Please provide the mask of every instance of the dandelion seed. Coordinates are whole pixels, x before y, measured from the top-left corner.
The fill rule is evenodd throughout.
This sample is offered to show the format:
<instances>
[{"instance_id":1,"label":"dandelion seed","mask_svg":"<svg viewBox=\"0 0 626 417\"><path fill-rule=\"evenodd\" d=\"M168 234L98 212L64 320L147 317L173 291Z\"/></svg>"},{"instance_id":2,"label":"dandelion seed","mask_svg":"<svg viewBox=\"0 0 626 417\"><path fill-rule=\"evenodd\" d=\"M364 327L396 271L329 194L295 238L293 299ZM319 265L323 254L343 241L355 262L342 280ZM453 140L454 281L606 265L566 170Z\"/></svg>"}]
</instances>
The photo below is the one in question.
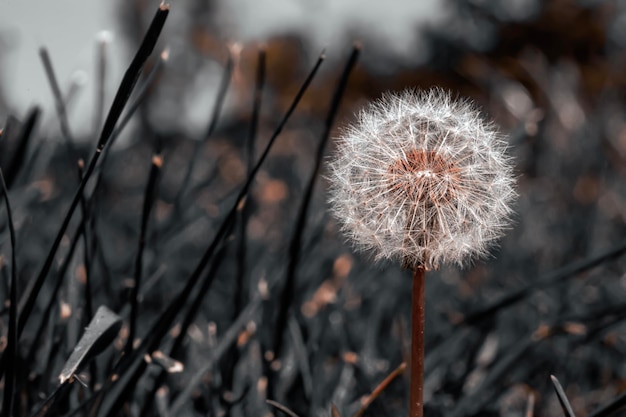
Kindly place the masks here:
<instances>
[{"instance_id":1,"label":"dandelion seed","mask_svg":"<svg viewBox=\"0 0 626 417\"><path fill-rule=\"evenodd\" d=\"M386 258L400 260L405 267L430 269L437 268L443 263L466 264L469 260L486 255L489 246L502 235L509 222L512 201L515 196L513 175L504 140L492 124L484 122L479 112L467 101L456 101L440 88L423 92L407 91L398 95L388 95L370 105L359 113L356 123L347 128L339 140L337 154L330 164L331 206L345 233L362 249L372 251L377 259Z\"/></svg>"}]
</instances>

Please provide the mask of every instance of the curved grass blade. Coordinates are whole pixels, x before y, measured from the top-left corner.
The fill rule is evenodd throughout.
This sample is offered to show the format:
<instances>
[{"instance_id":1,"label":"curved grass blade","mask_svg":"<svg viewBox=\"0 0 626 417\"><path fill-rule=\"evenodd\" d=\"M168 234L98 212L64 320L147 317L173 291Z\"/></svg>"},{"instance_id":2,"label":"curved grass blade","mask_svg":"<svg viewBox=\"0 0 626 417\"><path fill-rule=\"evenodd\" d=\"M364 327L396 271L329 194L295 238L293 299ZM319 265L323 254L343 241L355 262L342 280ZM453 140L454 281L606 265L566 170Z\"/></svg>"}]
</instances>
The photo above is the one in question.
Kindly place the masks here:
<instances>
[{"instance_id":1,"label":"curved grass blade","mask_svg":"<svg viewBox=\"0 0 626 417\"><path fill-rule=\"evenodd\" d=\"M561 406L566 417L576 417L574 413L571 405L559 381L554 375L550 375L551 381L555 390Z\"/></svg>"},{"instance_id":2,"label":"curved grass blade","mask_svg":"<svg viewBox=\"0 0 626 417\"><path fill-rule=\"evenodd\" d=\"M131 293L131 311L129 323L129 333L124 353L129 354L132 350L136 334L136 325L139 307L139 293L143 271L143 255L148 224L152 207L154 202L156 189L158 182L157 180L163 163L159 150L156 150L152 157L152 162L148 180L146 187L142 212L140 232L137 252L135 260L134 283Z\"/></svg>"},{"instance_id":3,"label":"curved grass blade","mask_svg":"<svg viewBox=\"0 0 626 417\"><path fill-rule=\"evenodd\" d=\"M104 306L100 306L83 335L66 362L58 378L61 384L71 380L85 365L112 343L121 328L122 322L120 317Z\"/></svg>"},{"instance_id":4,"label":"curved grass blade","mask_svg":"<svg viewBox=\"0 0 626 417\"><path fill-rule=\"evenodd\" d=\"M66 108L61 90L58 83L47 48L42 46L39 50L39 54L54 97L55 105L60 124L61 130L69 156L74 164L78 159L78 153L74 144L75 142L69 126L69 123Z\"/></svg>"},{"instance_id":5,"label":"curved grass blade","mask_svg":"<svg viewBox=\"0 0 626 417\"><path fill-rule=\"evenodd\" d=\"M3 364L6 364L3 402L2 411L3 415L12 416L14 408L16 377L14 364L17 363L17 287L17 270L15 232L8 192L3 173L0 167L0 184L7 212L8 224L10 237L11 253L11 266L9 304L9 322L6 351L7 359Z\"/></svg>"},{"instance_id":6,"label":"curved grass blade","mask_svg":"<svg viewBox=\"0 0 626 417\"><path fill-rule=\"evenodd\" d=\"M299 417L297 414L285 406L275 401L271 400L266 400L266 403L274 407L286 415L290 417Z\"/></svg>"}]
</instances>

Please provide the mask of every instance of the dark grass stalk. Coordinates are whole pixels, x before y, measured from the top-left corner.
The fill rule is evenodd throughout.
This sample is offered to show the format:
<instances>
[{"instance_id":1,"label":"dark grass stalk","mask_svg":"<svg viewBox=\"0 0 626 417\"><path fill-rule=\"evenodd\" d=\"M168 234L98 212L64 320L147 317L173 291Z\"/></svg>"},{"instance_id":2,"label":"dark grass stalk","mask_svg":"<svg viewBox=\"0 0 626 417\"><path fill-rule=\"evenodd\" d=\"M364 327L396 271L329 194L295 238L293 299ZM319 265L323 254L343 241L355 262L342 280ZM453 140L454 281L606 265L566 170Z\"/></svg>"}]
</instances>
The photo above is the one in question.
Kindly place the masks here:
<instances>
[{"instance_id":1,"label":"dark grass stalk","mask_svg":"<svg viewBox=\"0 0 626 417\"><path fill-rule=\"evenodd\" d=\"M38 107L33 107L29 112L20 133L18 140L18 144L14 153L11 158L7 168L5 177L7 188L10 189L15 182L20 169L23 167L27 150L37 122L41 115L41 109Z\"/></svg>"},{"instance_id":2,"label":"dark grass stalk","mask_svg":"<svg viewBox=\"0 0 626 417\"><path fill-rule=\"evenodd\" d=\"M90 249L89 215L90 216L86 198L83 192L80 200L82 216L81 219L83 230L82 236L83 246L83 263L85 283L84 286L85 312L83 316L83 327L88 325L88 322L94 314L93 307L93 293L91 283L91 275L92 255ZM96 378L98 374L97 365L97 361L92 361L89 366L91 377L89 381L89 388L94 391L96 383ZM84 165L84 161L80 159L77 164L79 181L82 181Z\"/></svg>"},{"instance_id":3,"label":"dark grass stalk","mask_svg":"<svg viewBox=\"0 0 626 417\"><path fill-rule=\"evenodd\" d=\"M159 174L162 166L163 161L158 148L152 156L152 163L146 187L142 211L141 222L137 253L135 258L134 283L130 296L131 312L129 322L129 333L125 349L125 354L130 354L133 348L133 344L137 331L137 321L139 306L139 293L143 271L143 257L146 239L148 223L151 211L156 195Z\"/></svg>"},{"instance_id":4,"label":"dark grass stalk","mask_svg":"<svg viewBox=\"0 0 626 417\"><path fill-rule=\"evenodd\" d=\"M237 262L235 279L233 320L239 315L248 301L248 291L246 283L247 249L247 227L253 205L251 193L243 202L241 209L238 214L236 256ZM245 145L245 158L248 175L252 172L254 161L254 151L261 110L262 96L265 82L266 62L266 51L263 46L258 53L258 57L250 127ZM234 378L235 366L239 360L239 348L235 345L229 353L229 357L225 361L228 368L225 373L225 386L231 390Z\"/></svg>"},{"instance_id":5,"label":"dark grass stalk","mask_svg":"<svg viewBox=\"0 0 626 417\"><path fill-rule=\"evenodd\" d=\"M313 378L309 362L309 358L307 349L301 329L296 317L291 314L288 324L288 329L293 345L293 349L296 362L300 369L300 375L302 379L302 384L304 392L306 398L312 398L314 390Z\"/></svg>"},{"instance_id":6,"label":"dark grass stalk","mask_svg":"<svg viewBox=\"0 0 626 417\"><path fill-rule=\"evenodd\" d=\"M48 300L43 312L42 317L36 332L33 335L33 340L26 357L26 363L34 363L38 348L40 347L40 338L43 336L46 326L53 315L52 310L58 298L58 294L62 285L65 276L67 272L81 236L84 231L84 222L81 222L70 240L70 246L64 259L59 269L56 274L56 281L52 290L48 295Z\"/></svg>"},{"instance_id":7,"label":"dark grass stalk","mask_svg":"<svg viewBox=\"0 0 626 417\"><path fill-rule=\"evenodd\" d=\"M376 398L390 385L392 381L405 372L407 363L403 362L394 370L379 384L376 387L365 399L361 401L362 406L359 409L354 415L354 417L362 417L367 409Z\"/></svg>"},{"instance_id":8,"label":"dark grass stalk","mask_svg":"<svg viewBox=\"0 0 626 417\"><path fill-rule=\"evenodd\" d=\"M64 398L68 393L71 387L71 383L65 383L57 386L57 387L44 401L41 405L30 417L43 417L49 415L59 415L55 413L57 400L60 398Z\"/></svg>"},{"instance_id":9,"label":"dark grass stalk","mask_svg":"<svg viewBox=\"0 0 626 417\"><path fill-rule=\"evenodd\" d=\"M190 184L191 177L201 155L201 150L211 136L212 137L217 126L221 114L232 76L234 65L234 60L231 52L229 49L226 63L211 116L205 133L201 139L194 142L194 147L190 162L187 166L182 184L178 189L178 191L174 198L174 208L170 217L170 224L180 217L179 216L183 199Z\"/></svg>"},{"instance_id":10,"label":"dark grass stalk","mask_svg":"<svg viewBox=\"0 0 626 417\"><path fill-rule=\"evenodd\" d=\"M75 163L78 159L78 153L74 144L75 142L69 124L66 107L64 101L54 70L48 51L46 47L40 47L39 52L40 58L44 67L45 72L52 91L55 102L55 106L60 124L61 132L64 138L67 150L72 163Z\"/></svg>"},{"instance_id":11,"label":"dark grass stalk","mask_svg":"<svg viewBox=\"0 0 626 417\"><path fill-rule=\"evenodd\" d=\"M571 405L559 381L554 375L550 375L550 378L558 398L561 406L566 417L576 417L574 413Z\"/></svg>"},{"instance_id":12,"label":"dark grass stalk","mask_svg":"<svg viewBox=\"0 0 626 417\"><path fill-rule=\"evenodd\" d=\"M187 302L193 289L200 279L202 272L209 262L218 246L224 238L236 216L237 208L248 192L261 166L266 159L274 143L297 106L325 58L322 54L305 80L293 101L254 167L236 198L231 208L210 245L205 252L181 291L167 306L153 324L139 347L130 355L122 358L117 367L122 374L132 368L132 378L125 379L125 384L112 384L119 385L116 395L109 396L101 411L105 415L109 415L121 406L123 399L121 395L128 384L136 382L147 366L143 360L143 353L155 350L169 330L178 314ZM137 367L133 366L138 360L142 362ZM198 297L205 296L199 293Z\"/></svg>"},{"instance_id":13,"label":"dark grass stalk","mask_svg":"<svg viewBox=\"0 0 626 417\"><path fill-rule=\"evenodd\" d=\"M234 315L238 316L245 304L245 283L247 248L247 226L250 213L250 194L244 201L240 212L238 229L237 260L237 270L235 288L235 302ZM266 53L265 49L261 49L258 54L258 59L256 77L252 111L250 129L246 140L245 157L247 169L247 175L250 175L253 168L254 160L254 147L258 130L263 90L265 82L266 62Z\"/></svg>"},{"instance_id":14,"label":"dark grass stalk","mask_svg":"<svg viewBox=\"0 0 626 417\"><path fill-rule=\"evenodd\" d=\"M274 358L279 359L283 346L284 333L287 328L288 317L295 295L295 275L300 260L303 236L315 185L321 166L325 150L335 118L351 72L356 64L360 51L360 45L356 44L353 48L352 52L345 66L333 95L325 122L324 129L317 151L314 168L305 189L304 196L298 214L294 231L289 248L289 261L285 283L278 300L279 308L275 327L273 345ZM277 375L277 373L269 372L268 385L268 397L273 397Z\"/></svg>"},{"instance_id":15,"label":"dark grass stalk","mask_svg":"<svg viewBox=\"0 0 626 417\"><path fill-rule=\"evenodd\" d=\"M15 232L11 209L6 182L1 167L0 170L0 185L6 207L10 239L11 253L11 267L9 301L9 319L6 350L5 351L8 359L5 374L2 414L8 416L12 416L14 411L16 378L16 367L14 366L17 362L18 358L17 345L18 347L17 326L17 272L16 249Z\"/></svg>"},{"instance_id":16,"label":"dark grass stalk","mask_svg":"<svg viewBox=\"0 0 626 417\"><path fill-rule=\"evenodd\" d=\"M159 8L141 45L124 76L106 119L95 151L89 163L82 180L58 232L41 270L36 278L32 291L25 296L18 323L18 339L22 332L34 307L38 295L44 283L54 259L54 257L73 214L80 200L88 180L92 174L103 149L107 143L136 83L145 62L150 55L154 47L169 12L169 6L163 3Z\"/></svg>"},{"instance_id":17,"label":"dark grass stalk","mask_svg":"<svg viewBox=\"0 0 626 417\"><path fill-rule=\"evenodd\" d=\"M563 267L518 289L514 290L495 301L488 304L488 306L467 315L462 323L469 325L474 325L478 324L483 320L492 317L500 310L511 306L527 297L533 293L559 284L565 280L575 275L579 274L610 260L616 259L626 253L626 240L616 246L600 254L577 261Z\"/></svg>"},{"instance_id":18,"label":"dark grass stalk","mask_svg":"<svg viewBox=\"0 0 626 417\"><path fill-rule=\"evenodd\" d=\"M134 100L128 107L124 116L120 118L120 120L112 134L110 139L103 151L102 159L99 166L99 170L96 175L94 193L90 200L93 200L95 196L95 190L97 190L102 178L102 174L112 147L117 139L132 117L137 111L153 85L154 80L160 72L162 67L167 60L169 55L167 49L160 54L159 58L151 69L138 89L138 91Z\"/></svg>"},{"instance_id":19,"label":"dark grass stalk","mask_svg":"<svg viewBox=\"0 0 626 417\"><path fill-rule=\"evenodd\" d=\"M75 75L71 77L69 85L65 94L64 93L63 102L66 109L70 107L73 103L81 89L83 87L82 80Z\"/></svg>"},{"instance_id":20,"label":"dark grass stalk","mask_svg":"<svg viewBox=\"0 0 626 417\"><path fill-rule=\"evenodd\" d=\"M80 201L82 216L81 220L83 224L83 263L85 271L85 317L88 321L93 315L93 295L91 285L91 261L92 259L89 242L89 212L86 199L83 193L80 199ZM84 161L80 159L77 164L79 181L82 181L84 165Z\"/></svg>"},{"instance_id":21,"label":"dark grass stalk","mask_svg":"<svg viewBox=\"0 0 626 417\"><path fill-rule=\"evenodd\" d=\"M108 34L107 32L101 32L98 41L96 55L96 88L94 112L94 137L96 137L101 128L104 114L104 109L106 93L105 89L106 85L107 55L109 43Z\"/></svg>"},{"instance_id":22,"label":"dark grass stalk","mask_svg":"<svg viewBox=\"0 0 626 417\"><path fill-rule=\"evenodd\" d=\"M421 267L416 267L413 272L412 285L411 344L410 373L410 390L409 417L423 417L423 394L424 372L424 336L425 314L425 270Z\"/></svg>"},{"instance_id":23,"label":"dark grass stalk","mask_svg":"<svg viewBox=\"0 0 626 417\"><path fill-rule=\"evenodd\" d=\"M88 230L90 230L91 244L90 246L92 258L98 257L104 271L108 274L109 269L101 251L97 234L97 226L96 217L93 212L98 203L98 193L106 164L111 149L117 139L139 107L147 95L150 89L153 85L153 82L168 57L168 53L166 49L160 54L159 58L153 66L139 87L133 102L128 107L124 115L120 120L112 134L111 138L103 150L99 166L95 174L94 185L92 193L88 200L87 208L90 210L90 222ZM106 283L112 282L109 275L104 281ZM111 296L110 286L108 284L105 288Z\"/></svg>"}]
</instances>

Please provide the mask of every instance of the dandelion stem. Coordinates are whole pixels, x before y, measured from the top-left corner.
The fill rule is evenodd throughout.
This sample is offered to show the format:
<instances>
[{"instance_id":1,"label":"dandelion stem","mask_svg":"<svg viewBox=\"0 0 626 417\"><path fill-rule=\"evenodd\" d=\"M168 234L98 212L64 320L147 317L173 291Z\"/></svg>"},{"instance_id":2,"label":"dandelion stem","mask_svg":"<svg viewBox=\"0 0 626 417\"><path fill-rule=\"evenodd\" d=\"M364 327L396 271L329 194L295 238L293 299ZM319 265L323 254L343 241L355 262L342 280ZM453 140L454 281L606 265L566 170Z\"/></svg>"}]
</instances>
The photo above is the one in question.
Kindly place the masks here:
<instances>
[{"instance_id":1,"label":"dandelion stem","mask_svg":"<svg viewBox=\"0 0 626 417\"><path fill-rule=\"evenodd\" d=\"M410 394L409 417L423 417L423 390L424 368L424 325L425 311L424 304L425 272L424 268L420 266L415 268L413 272L412 313L411 327L412 325L410 377Z\"/></svg>"}]
</instances>

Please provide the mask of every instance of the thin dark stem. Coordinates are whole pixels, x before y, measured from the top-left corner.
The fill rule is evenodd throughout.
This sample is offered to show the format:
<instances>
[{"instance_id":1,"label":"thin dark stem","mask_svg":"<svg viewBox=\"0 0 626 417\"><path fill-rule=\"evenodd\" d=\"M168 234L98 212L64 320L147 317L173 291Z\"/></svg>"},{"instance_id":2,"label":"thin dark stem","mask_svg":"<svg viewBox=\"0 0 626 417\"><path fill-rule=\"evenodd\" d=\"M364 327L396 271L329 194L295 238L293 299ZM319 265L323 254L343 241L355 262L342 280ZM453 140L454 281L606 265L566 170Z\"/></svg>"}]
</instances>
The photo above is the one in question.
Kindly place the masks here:
<instances>
[{"instance_id":1,"label":"thin dark stem","mask_svg":"<svg viewBox=\"0 0 626 417\"><path fill-rule=\"evenodd\" d=\"M20 170L24 168L27 150L34 131L35 126L41 115L41 109L38 107L33 107L29 112L27 117L21 129L17 142L18 144L16 149L10 159L6 170L5 171L5 179L8 189L10 189L14 183Z\"/></svg>"},{"instance_id":2,"label":"thin dark stem","mask_svg":"<svg viewBox=\"0 0 626 417\"><path fill-rule=\"evenodd\" d=\"M5 385L2 411L4 415L12 416L14 407L16 377L15 368L12 364L17 363L17 325L17 272L16 251L15 232L11 208L8 195L8 191L3 174L0 168L0 190L4 196L7 214L11 248L11 270L9 303L9 324L6 349L8 357L8 365L6 371Z\"/></svg>"},{"instance_id":3,"label":"thin dark stem","mask_svg":"<svg viewBox=\"0 0 626 417\"><path fill-rule=\"evenodd\" d=\"M219 120L223 108L230 83L234 66L234 61L231 53L229 52L228 58L225 66L216 100L207 129L202 139L195 142L192 158L187 167L183 181L174 199L175 205L171 219L175 220L180 212L182 202L189 186L194 169L201 155L201 149L208 139L213 136Z\"/></svg>"},{"instance_id":4,"label":"thin dark stem","mask_svg":"<svg viewBox=\"0 0 626 417\"><path fill-rule=\"evenodd\" d=\"M99 38L98 43L96 61L97 74L96 77L96 99L94 113L94 135L97 135L102 125L103 115L104 111L106 79L107 57L107 52L109 41L109 36L107 32L102 32Z\"/></svg>"},{"instance_id":5,"label":"thin dark stem","mask_svg":"<svg viewBox=\"0 0 626 417\"><path fill-rule=\"evenodd\" d=\"M71 162L74 163L78 160L78 153L74 145L74 139L70 129L69 124L66 107L62 95L47 48L41 46L39 53L55 100L55 104L60 124L62 134L65 140L65 142Z\"/></svg>"},{"instance_id":6,"label":"thin dark stem","mask_svg":"<svg viewBox=\"0 0 626 417\"><path fill-rule=\"evenodd\" d=\"M412 312L411 328L412 326L410 377L410 392L409 417L423 417L423 391L424 369L424 328L425 310L424 306L425 302L425 270L421 267L416 267L413 273Z\"/></svg>"},{"instance_id":7,"label":"thin dark stem","mask_svg":"<svg viewBox=\"0 0 626 417\"><path fill-rule=\"evenodd\" d=\"M138 249L135 261L134 283L131 294L131 314L129 323L129 334L125 350L128 355L132 350L134 341L136 334L136 324L138 315L139 303L139 293L143 269L143 256L147 231L148 223L158 181L157 181L162 164L162 158L157 149L152 158L152 163L146 188L142 212L141 225L138 245Z\"/></svg>"},{"instance_id":8,"label":"thin dark stem","mask_svg":"<svg viewBox=\"0 0 626 417\"><path fill-rule=\"evenodd\" d=\"M279 308L276 321L272 350L276 359L280 358L283 346L284 332L287 328L288 319L292 304L295 298L295 279L303 245L303 237L315 185L321 166L326 145L344 92L347 86L349 76L356 64L360 51L360 45L355 45L343 71L330 103L329 111L326 118L322 138L318 146L314 167L305 189L289 248L289 261L287 269L287 274L284 286L279 296ZM274 372L268 382L268 395L273 397L276 379L276 375Z\"/></svg>"}]
</instances>

